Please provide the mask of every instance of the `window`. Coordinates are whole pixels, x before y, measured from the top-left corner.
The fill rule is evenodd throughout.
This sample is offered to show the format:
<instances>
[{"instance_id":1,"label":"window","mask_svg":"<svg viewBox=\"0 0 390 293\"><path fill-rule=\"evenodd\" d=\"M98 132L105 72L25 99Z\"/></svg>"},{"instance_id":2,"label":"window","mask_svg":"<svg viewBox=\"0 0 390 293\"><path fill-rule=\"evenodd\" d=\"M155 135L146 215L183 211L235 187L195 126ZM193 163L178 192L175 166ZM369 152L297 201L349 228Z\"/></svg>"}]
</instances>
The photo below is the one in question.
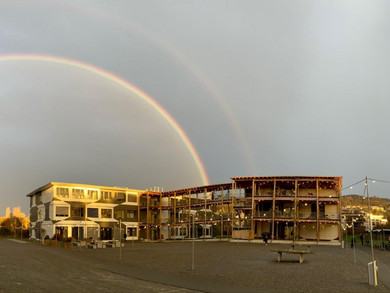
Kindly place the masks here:
<instances>
[{"instance_id":1,"label":"window","mask_svg":"<svg viewBox=\"0 0 390 293\"><path fill-rule=\"evenodd\" d=\"M127 201L130 202L135 202L136 204L137 200L137 196L132 194L127 194Z\"/></svg>"},{"instance_id":2,"label":"window","mask_svg":"<svg viewBox=\"0 0 390 293\"><path fill-rule=\"evenodd\" d=\"M107 191L103 191L102 194L103 199L106 200L110 200L112 197L111 192Z\"/></svg>"},{"instance_id":3,"label":"window","mask_svg":"<svg viewBox=\"0 0 390 293\"><path fill-rule=\"evenodd\" d=\"M69 208L67 207L57 206L56 209L56 217L68 217L69 215Z\"/></svg>"},{"instance_id":4,"label":"window","mask_svg":"<svg viewBox=\"0 0 390 293\"><path fill-rule=\"evenodd\" d=\"M116 191L115 196L116 201L124 202L126 197L125 195L126 194L121 192L117 192Z\"/></svg>"},{"instance_id":5,"label":"window","mask_svg":"<svg viewBox=\"0 0 390 293\"><path fill-rule=\"evenodd\" d=\"M101 209L101 218L112 218L112 209Z\"/></svg>"},{"instance_id":6,"label":"window","mask_svg":"<svg viewBox=\"0 0 390 293\"><path fill-rule=\"evenodd\" d=\"M126 216L126 218L133 219L135 218L135 212L133 211L129 211L128 209Z\"/></svg>"},{"instance_id":7,"label":"window","mask_svg":"<svg viewBox=\"0 0 390 293\"><path fill-rule=\"evenodd\" d=\"M88 208L87 211L87 217L96 218L98 218L98 208Z\"/></svg>"},{"instance_id":8,"label":"window","mask_svg":"<svg viewBox=\"0 0 390 293\"><path fill-rule=\"evenodd\" d=\"M115 217L116 219L123 218L124 218L125 211L123 210L115 210Z\"/></svg>"},{"instance_id":9,"label":"window","mask_svg":"<svg viewBox=\"0 0 390 293\"><path fill-rule=\"evenodd\" d=\"M82 207L72 207L71 210L71 216L74 217L84 217L84 208Z\"/></svg>"},{"instance_id":10,"label":"window","mask_svg":"<svg viewBox=\"0 0 390 293\"><path fill-rule=\"evenodd\" d=\"M68 198L69 196L69 189L67 188L56 187L58 188L56 190L57 196L62 197Z\"/></svg>"},{"instance_id":11,"label":"window","mask_svg":"<svg viewBox=\"0 0 390 293\"><path fill-rule=\"evenodd\" d=\"M84 197L84 189L79 189L73 188L72 191L72 198L83 199Z\"/></svg>"},{"instance_id":12,"label":"window","mask_svg":"<svg viewBox=\"0 0 390 293\"><path fill-rule=\"evenodd\" d=\"M127 227L127 236L130 237L137 237L137 228L135 227Z\"/></svg>"},{"instance_id":13,"label":"window","mask_svg":"<svg viewBox=\"0 0 390 293\"><path fill-rule=\"evenodd\" d=\"M40 192L38 195L37 193L36 200L36 204L39 205L37 204L42 204L42 196Z\"/></svg>"},{"instance_id":14,"label":"window","mask_svg":"<svg viewBox=\"0 0 390 293\"><path fill-rule=\"evenodd\" d=\"M96 190L87 190L87 198L90 199L98 199L98 191Z\"/></svg>"}]
</instances>

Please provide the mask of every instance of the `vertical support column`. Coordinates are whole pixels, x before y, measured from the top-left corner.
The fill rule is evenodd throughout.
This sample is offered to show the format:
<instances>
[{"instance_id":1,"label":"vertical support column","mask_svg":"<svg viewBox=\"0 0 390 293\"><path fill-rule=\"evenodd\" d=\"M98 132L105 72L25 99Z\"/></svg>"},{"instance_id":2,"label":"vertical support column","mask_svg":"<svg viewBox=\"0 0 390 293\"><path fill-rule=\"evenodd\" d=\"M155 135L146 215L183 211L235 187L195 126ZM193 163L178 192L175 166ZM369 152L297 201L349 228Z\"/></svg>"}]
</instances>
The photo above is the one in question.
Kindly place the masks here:
<instances>
[{"instance_id":1,"label":"vertical support column","mask_svg":"<svg viewBox=\"0 0 390 293\"><path fill-rule=\"evenodd\" d=\"M188 239L191 239L191 232L190 234L191 228L191 190L189 190L188 193Z\"/></svg>"},{"instance_id":2,"label":"vertical support column","mask_svg":"<svg viewBox=\"0 0 390 293\"><path fill-rule=\"evenodd\" d=\"M161 236L162 224L162 195L160 192L160 194L159 198L160 196L159 211L159 240L161 240Z\"/></svg>"},{"instance_id":3,"label":"vertical support column","mask_svg":"<svg viewBox=\"0 0 390 293\"><path fill-rule=\"evenodd\" d=\"M254 224L254 207L255 207L254 203L255 187L255 182L253 178L252 180L252 200L251 217L251 234L250 238L253 239L254 239L254 231L255 233Z\"/></svg>"},{"instance_id":4,"label":"vertical support column","mask_svg":"<svg viewBox=\"0 0 390 293\"><path fill-rule=\"evenodd\" d=\"M177 200L176 196L176 192L174 192L173 205L173 226L172 224L174 231L174 239L176 239L177 234L176 232L177 228L176 223L177 225L176 210Z\"/></svg>"},{"instance_id":5,"label":"vertical support column","mask_svg":"<svg viewBox=\"0 0 390 293\"><path fill-rule=\"evenodd\" d=\"M224 189L225 188L221 187L221 210L220 227L220 240L222 240L223 236L223 225L224 215L223 211L224 207Z\"/></svg>"},{"instance_id":6,"label":"vertical support column","mask_svg":"<svg viewBox=\"0 0 390 293\"><path fill-rule=\"evenodd\" d=\"M146 225L147 230L146 228L146 235L147 233L146 238L147 240L151 240L150 233L150 196L148 191L147 194L147 208Z\"/></svg>"},{"instance_id":7,"label":"vertical support column","mask_svg":"<svg viewBox=\"0 0 390 293\"><path fill-rule=\"evenodd\" d=\"M142 195L138 193L137 199L138 209L137 220L138 218L137 229L137 239L139 239L140 225L140 209L141 203L140 205L141 199L141 197ZM131 236L134 237L134 235Z\"/></svg>"},{"instance_id":8,"label":"vertical support column","mask_svg":"<svg viewBox=\"0 0 390 293\"><path fill-rule=\"evenodd\" d=\"M204 220L203 235L205 239L206 233L206 224L207 212L206 214L207 206L207 190L208 189L204 188L204 204L205 216Z\"/></svg>"},{"instance_id":9,"label":"vertical support column","mask_svg":"<svg viewBox=\"0 0 390 293\"><path fill-rule=\"evenodd\" d=\"M274 178L274 183L273 194L273 198L272 215L272 223L271 227L272 225L271 238L271 243L274 238L274 233L275 217L275 213L276 197L276 178Z\"/></svg>"},{"instance_id":10,"label":"vertical support column","mask_svg":"<svg viewBox=\"0 0 390 293\"><path fill-rule=\"evenodd\" d=\"M297 188L298 182L296 178L295 180L294 198L294 218L293 237L293 241L297 240L296 239L297 221L297 212L298 214L297 207Z\"/></svg>"},{"instance_id":11,"label":"vertical support column","mask_svg":"<svg viewBox=\"0 0 390 293\"><path fill-rule=\"evenodd\" d=\"M342 180L341 178L337 180L338 187L336 191L337 192L338 210L338 222L339 238L340 243L342 240L341 216L341 194L342 184Z\"/></svg>"},{"instance_id":12,"label":"vertical support column","mask_svg":"<svg viewBox=\"0 0 390 293\"><path fill-rule=\"evenodd\" d=\"M317 241L318 243L320 238L319 223L319 180L320 179L316 178L316 198L317 214L317 224L316 222L317 226L316 224L317 230Z\"/></svg>"},{"instance_id":13,"label":"vertical support column","mask_svg":"<svg viewBox=\"0 0 390 293\"><path fill-rule=\"evenodd\" d=\"M232 202L231 213L231 238L233 238L233 229L234 209L235 205L236 189L236 185L237 185L235 181L233 179L232 186L232 197L231 204Z\"/></svg>"}]
</instances>

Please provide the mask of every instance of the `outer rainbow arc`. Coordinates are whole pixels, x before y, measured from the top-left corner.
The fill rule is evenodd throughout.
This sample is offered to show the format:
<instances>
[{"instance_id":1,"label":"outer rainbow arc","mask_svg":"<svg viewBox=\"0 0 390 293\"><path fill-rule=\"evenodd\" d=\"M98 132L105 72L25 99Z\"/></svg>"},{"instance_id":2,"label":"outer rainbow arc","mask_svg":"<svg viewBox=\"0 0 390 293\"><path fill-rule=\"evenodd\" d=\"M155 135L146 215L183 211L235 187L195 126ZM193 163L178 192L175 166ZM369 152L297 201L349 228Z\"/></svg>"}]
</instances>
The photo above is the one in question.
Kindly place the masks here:
<instances>
[{"instance_id":1,"label":"outer rainbow arc","mask_svg":"<svg viewBox=\"0 0 390 293\"><path fill-rule=\"evenodd\" d=\"M86 70L114 82L119 85L128 90L143 100L159 113L170 125L179 136L190 153L198 169L204 185L209 185L209 180L202 162L196 150L188 137L184 131L180 126L167 111L148 95L133 85L113 74L95 66L78 61L66 58L43 55L0 55L0 61L22 61L24 60L49 62L63 64Z\"/></svg>"}]
</instances>

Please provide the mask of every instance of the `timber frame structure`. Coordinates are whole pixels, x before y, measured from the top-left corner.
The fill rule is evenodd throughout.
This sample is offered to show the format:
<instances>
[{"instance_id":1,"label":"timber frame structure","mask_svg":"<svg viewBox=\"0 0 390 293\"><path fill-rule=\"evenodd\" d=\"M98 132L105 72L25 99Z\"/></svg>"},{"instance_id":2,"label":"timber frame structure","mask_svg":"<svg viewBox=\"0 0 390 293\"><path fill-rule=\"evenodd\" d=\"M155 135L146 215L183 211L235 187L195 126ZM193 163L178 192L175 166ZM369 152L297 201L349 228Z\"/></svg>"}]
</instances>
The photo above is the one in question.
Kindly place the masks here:
<instances>
[{"instance_id":1,"label":"timber frame structure","mask_svg":"<svg viewBox=\"0 0 390 293\"><path fill-rule=\"evenodd\" d=\"M140 238L146 240L160 240L227 238L252 240L267 237L271 240L292 241L341 242L341 199L342 177L322 176L255 176L251 177L231 177L232 182L228 183L183 189L165 192L147 191L140 195L138 211L139 233Z\"/></svg>"}]
</instances>

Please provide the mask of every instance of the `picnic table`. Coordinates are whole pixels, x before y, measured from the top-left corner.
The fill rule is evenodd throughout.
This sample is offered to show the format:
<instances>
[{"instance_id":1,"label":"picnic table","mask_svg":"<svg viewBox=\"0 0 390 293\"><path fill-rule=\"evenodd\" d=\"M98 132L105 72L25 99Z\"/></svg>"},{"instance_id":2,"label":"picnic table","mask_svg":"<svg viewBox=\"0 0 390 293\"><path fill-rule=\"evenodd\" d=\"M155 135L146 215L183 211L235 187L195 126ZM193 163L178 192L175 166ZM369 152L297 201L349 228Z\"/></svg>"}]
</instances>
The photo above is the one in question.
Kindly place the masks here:
<instances>
[{"instance_id":1,"label":"picnic table","mask_svg":"<svg viewBox=\"0 0 390 293\"><path fill-rule=\"evenodd\" d=\"M302 263L304 259L304 254L311 254L310 246L309 245L308 249L295 249L294 245L289 249L274 249L270 251L275 252L279 253L278 254L278 260L276 261L281 262L282 260L282 255L283 253L294 254L299 254L300 256L299 263Z\"/></svg>"}]
</instances>

